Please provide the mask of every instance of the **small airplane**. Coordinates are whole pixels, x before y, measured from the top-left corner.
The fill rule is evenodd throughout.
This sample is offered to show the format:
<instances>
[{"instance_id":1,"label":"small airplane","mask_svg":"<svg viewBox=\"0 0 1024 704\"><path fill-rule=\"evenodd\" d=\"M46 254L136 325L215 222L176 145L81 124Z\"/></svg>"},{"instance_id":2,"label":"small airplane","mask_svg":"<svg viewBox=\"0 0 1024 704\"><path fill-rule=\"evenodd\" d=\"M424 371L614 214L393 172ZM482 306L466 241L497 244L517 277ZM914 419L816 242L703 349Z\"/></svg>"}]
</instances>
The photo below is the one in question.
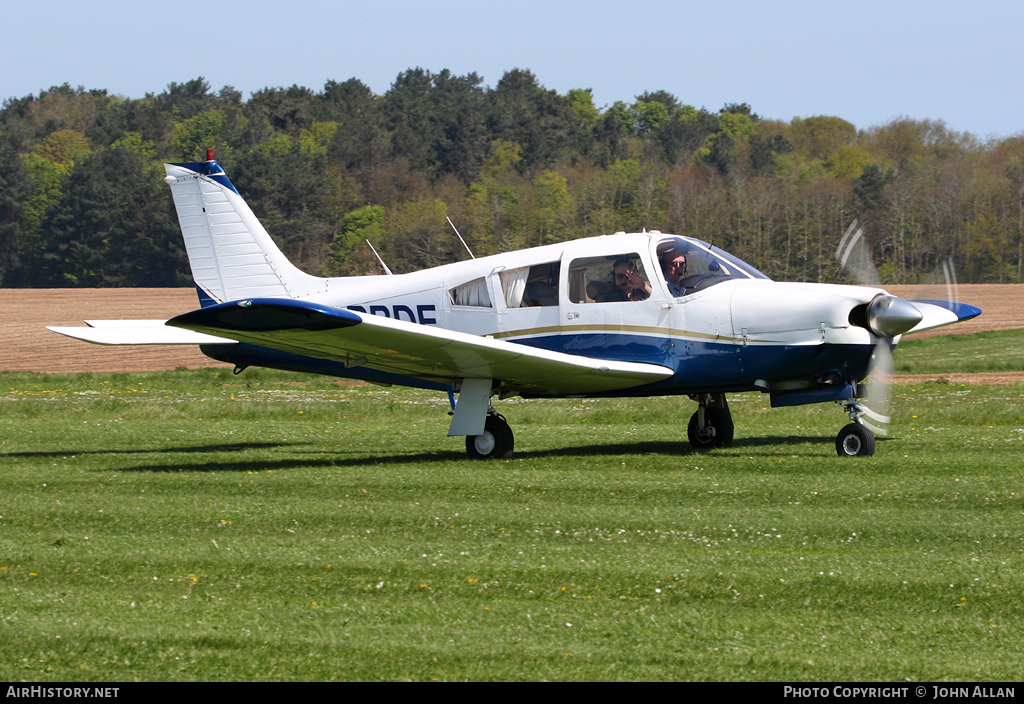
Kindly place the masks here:
<instances>
[{"instance_id":1,"label":"small airplane","mask_svg":"<svg viewBox=\"0 0 1024 704\"><path fill-rule=\"evenodd\" d=\"M903 335L974 318L982 310L953 300L902 300L877 287L775 282L745 262L702 240L650 231L593 237L462 261L414 273L357 277L319 278L300 271L283 255L208 150L206 162L164 164L202 307L166 321L88 321L85 328L50 327L57 333L103 345L191 344L213 359L235 365L236 375L251 365L448 392L452 410L448 436L464 436L469 457L508 459L515 443L509 424L493 407L492 398L611 397L685 395L698 404L688 424L688 439L695 451L728 446L735 436L726 393L757 392L769 394L772 408L835 401L850 418L835 440L839 456L867 456L875 451L874 429L884 428L892 350Z\"/></svg>"}]
</instances>

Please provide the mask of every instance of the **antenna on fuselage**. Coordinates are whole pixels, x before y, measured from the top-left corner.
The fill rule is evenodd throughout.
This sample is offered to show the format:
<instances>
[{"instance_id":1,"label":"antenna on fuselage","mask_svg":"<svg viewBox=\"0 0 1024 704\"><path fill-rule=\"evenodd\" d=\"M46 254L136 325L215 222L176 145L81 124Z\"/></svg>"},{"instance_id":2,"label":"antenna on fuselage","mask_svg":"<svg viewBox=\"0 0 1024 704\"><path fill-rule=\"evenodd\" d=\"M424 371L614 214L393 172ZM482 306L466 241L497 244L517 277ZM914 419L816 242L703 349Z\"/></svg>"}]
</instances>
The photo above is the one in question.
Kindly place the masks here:
<instances>
[{"instance_id":1,"label":"antenna on fuselage","mask_svg":"<svg viewBox=\"0 0 1024 704\"><path fill-rule=\"evenodd\" d=\"M367 238L366 242L382 266L387 275L391 276L393 273L388 267L368 239Z\"/></svg>"},{"instance_id":2,"label":"antenna on fuselage","mask_svg":"<svg viewBox=\"0 0 1024 704\"><path fill-rule=\"evenodd\" d=\"M470 249L450 218L451 217L446 216L447 220L452 227L460 241L466 249L473 260L475 257Z\"/></svg>"}]
</instances>

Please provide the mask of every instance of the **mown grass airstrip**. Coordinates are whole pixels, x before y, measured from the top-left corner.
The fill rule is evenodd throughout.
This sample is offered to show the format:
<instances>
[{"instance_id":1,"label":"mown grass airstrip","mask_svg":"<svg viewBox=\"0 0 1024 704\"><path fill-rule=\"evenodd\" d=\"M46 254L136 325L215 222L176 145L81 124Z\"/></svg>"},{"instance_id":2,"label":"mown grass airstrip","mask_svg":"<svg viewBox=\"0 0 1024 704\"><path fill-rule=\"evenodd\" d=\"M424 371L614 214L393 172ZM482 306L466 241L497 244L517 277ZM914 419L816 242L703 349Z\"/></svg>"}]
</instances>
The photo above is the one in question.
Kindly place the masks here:
<instances>
[{"instance_id":1,"label":"mown grass airstrip","mask_svg":"<svg viewBox=\"0 0 1024 704\"><path fill-rule=\"evenodd\" d=\"M4 487L0 523L0 676L9 681L335 679L1019 680L1024 672L1024 477L1024 387L983 388L937 383L897 388L897 422L872 459L836 458L832 439L846 418L831 405L769 410L766 396L732 396L737 441L729 449L693 455L684 438L693 403L680 398L500 402L516 433L517 452L510 462L480 463L465 459L461 439L446 438L446 400L442 394L336 384L331 379L207 370L129 375L0 375L0 462Z\"/></svg>"},{"instance_id":2,"label":"mown grass airstrip","mask_svg":"<svg viewBox=\"0 0 1024 704\"><path fill-rule=\"evenodd\" d=\"M992 331L962 335L951 335L919 339L910 336L899 344L896 355L896 373L914 374L963 373L1014 371L1024 370L1024 330L1016 330Z\"/></svg>"}]
</instances>

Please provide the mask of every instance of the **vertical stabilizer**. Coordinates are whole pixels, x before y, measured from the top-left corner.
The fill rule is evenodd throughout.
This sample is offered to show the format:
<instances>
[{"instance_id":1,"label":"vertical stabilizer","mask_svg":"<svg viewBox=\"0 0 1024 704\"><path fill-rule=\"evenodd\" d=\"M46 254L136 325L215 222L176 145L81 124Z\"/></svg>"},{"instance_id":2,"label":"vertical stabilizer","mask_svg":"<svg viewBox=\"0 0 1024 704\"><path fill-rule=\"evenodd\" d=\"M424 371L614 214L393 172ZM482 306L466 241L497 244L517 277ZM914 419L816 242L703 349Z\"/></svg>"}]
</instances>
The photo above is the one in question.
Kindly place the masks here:
<instances>
[{"instance_id":1,"label":"vertical stabilizer","mask_svg":"<svg viewBox=\"0 0 1024 704\"><path fill-rule=\"evenodd\" d=\"M194 280L198 288L216 302L266 297L300 298L326 290L326 280L303 273L287 260L216 162L212 160L203 163L165 164L166 180L171 189Z\"/></svg>"}]
</instances>

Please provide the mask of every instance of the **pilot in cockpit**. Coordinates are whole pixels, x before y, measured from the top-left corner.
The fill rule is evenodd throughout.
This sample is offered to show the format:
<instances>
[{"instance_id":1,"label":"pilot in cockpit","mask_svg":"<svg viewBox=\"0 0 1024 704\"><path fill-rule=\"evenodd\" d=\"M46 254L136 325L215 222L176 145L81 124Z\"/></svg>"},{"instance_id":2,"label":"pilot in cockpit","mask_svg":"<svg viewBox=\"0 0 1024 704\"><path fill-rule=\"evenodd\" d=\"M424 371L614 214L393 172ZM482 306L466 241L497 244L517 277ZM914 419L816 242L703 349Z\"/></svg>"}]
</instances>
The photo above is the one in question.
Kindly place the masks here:
<instances>
[{"instance_id":1,"label":"pilot in cockpit","mask_svg":"<svg viewBox=\"0 0 1024 704\"><path fill-rule=\"evenodd\" d=\"M681 297L685 294L682 282L687 273L686 256L685 251L679 248L673 248L659 253L659 258L670 294L674 297Z\"/></svg>"}]
</instances>

